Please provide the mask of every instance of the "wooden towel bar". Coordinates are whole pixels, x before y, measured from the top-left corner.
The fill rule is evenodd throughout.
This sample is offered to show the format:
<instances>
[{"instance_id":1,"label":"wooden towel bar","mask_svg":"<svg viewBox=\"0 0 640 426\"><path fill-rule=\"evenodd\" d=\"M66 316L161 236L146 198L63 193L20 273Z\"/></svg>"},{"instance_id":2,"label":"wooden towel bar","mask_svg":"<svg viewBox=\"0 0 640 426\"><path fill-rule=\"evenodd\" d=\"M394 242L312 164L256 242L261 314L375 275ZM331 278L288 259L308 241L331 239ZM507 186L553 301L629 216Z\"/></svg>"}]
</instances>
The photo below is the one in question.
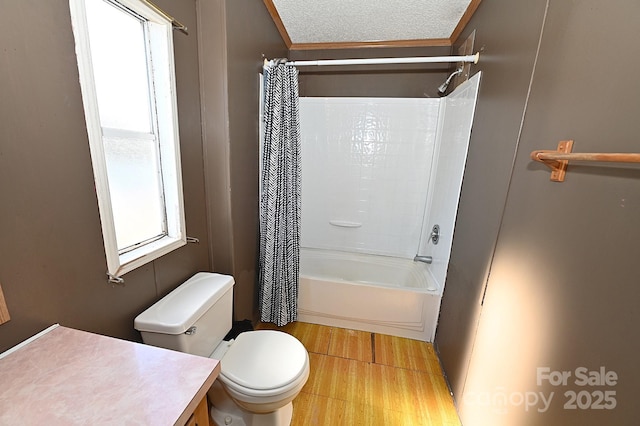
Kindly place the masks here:
<instances>
[{"instance_id":1,"label":"wooden towel bar","mask_svg":"<svg viewBox=\"0 0 640 426\"><path fill-rule=\"evenodd\" d=\"M2 324L9 321L10 317L8 309L6 305L6 303L3 292L2 293L2 288L0 285L0 324Z\"/></svg>"},{"instance_id":2,"label":"wooden towel bar","mask_svg":"<svg viewBox=\"0 0 640 426\"><path fill-rule=\"evenodd\" d=\"M558 182L564 181L567 167L569 161L613 162L628 163L640 163L640 153L571 153L573 145L573 140L559 141L557 150L536 150L531 153L531 158L536 161L544 163L551 168L551 180Z\"/></svg>"}]
</instances>

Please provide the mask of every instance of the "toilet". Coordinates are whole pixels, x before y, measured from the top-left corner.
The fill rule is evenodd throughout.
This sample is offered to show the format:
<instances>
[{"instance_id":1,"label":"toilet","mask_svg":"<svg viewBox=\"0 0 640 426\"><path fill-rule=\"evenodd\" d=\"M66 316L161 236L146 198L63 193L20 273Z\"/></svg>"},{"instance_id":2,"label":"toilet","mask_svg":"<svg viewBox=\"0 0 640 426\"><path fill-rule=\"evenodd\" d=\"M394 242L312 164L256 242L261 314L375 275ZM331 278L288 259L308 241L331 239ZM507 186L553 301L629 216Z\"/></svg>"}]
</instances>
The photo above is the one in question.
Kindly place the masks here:
<instances>
[{"instance_id":1,"label":"toilet","mask_svg":"<svg viewBox=\"0 0 640 426\"><path fill-rule=\"evenodd\" d=\"M305 347L295 337L283 332L272 330L247 331L228 341L223 340L232 327L233 277L215 273L202 272L195 275L135 318L134 326L141 334L144 343L156 346L220 360L221 372L207 394L211 403L211 418L216 426L290 426L293 409L292 401L298 395L309 377L309 358Z\"/></svg>"}]
</instances>

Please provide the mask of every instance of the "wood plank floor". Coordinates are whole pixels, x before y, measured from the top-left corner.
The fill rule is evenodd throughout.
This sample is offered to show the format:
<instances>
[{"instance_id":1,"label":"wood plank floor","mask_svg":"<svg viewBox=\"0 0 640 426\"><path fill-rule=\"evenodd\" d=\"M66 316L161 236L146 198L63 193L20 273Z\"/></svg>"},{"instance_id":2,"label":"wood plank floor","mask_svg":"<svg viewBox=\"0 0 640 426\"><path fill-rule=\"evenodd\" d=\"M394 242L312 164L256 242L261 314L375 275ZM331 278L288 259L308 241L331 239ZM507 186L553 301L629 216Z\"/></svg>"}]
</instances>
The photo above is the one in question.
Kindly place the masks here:
<instances>
[{"instance_id":1,"label":"wood plank floor","mask_svg":"<svg viewBox=\"0 0 640 426\"><path fill-rule=\"evenodd\" d=\"M258 324L257 329L277 329L293 335L305 345L310 357L310 376L304 388L294 402L292 426L329 425L405 426L420 425L457 426L461 424L440 367L439 360L431 343L372 333L298 322L281 327L265 323Z\"/></svg>"}]
</instances>

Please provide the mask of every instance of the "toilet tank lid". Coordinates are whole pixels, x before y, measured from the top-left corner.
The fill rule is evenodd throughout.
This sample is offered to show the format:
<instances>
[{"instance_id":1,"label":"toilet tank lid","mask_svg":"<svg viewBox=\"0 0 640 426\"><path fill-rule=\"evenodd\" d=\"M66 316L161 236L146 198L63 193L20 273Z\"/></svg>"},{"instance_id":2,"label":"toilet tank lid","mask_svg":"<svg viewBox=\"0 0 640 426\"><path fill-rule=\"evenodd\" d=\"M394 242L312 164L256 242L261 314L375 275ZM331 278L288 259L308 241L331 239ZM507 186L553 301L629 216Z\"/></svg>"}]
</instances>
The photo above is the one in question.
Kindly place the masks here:
<instances>
[{"instance_id":1,"label":"toilet tank lid","mask_svg":"<svg viewBox=\"0 0 640 426\"><path fill-rule=\"evenodd\" d=\"M134 323L135 329L139 331L169 334L180 334L186 331L234 285L234 280L232 276L206 272L200 272L193 276L135 318Z\"/></svg>"}]
</instances>

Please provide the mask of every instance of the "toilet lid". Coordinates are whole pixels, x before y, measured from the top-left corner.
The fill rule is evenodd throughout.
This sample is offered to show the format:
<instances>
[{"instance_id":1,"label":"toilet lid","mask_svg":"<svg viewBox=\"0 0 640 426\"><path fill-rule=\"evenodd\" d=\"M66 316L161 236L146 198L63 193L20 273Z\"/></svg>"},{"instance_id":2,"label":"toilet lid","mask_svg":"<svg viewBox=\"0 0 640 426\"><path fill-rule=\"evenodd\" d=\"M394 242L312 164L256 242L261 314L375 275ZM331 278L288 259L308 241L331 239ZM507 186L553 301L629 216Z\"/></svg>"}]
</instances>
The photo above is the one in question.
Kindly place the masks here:
<instances>
[{"instance_id":1,"label":"toilet lid","mask_svg":"<svg viewBox=\"0 0 640 426\"><path fill-rule=\"evenodd\" d=\"M307 362L307 352L304 346L294 337L286 333L272 330L259 330L240 334L223 357L221 361L221 375L243 387L258 390L263 390L283 387L292 382L302 373Z\"/></svg>"}]
</instances>

